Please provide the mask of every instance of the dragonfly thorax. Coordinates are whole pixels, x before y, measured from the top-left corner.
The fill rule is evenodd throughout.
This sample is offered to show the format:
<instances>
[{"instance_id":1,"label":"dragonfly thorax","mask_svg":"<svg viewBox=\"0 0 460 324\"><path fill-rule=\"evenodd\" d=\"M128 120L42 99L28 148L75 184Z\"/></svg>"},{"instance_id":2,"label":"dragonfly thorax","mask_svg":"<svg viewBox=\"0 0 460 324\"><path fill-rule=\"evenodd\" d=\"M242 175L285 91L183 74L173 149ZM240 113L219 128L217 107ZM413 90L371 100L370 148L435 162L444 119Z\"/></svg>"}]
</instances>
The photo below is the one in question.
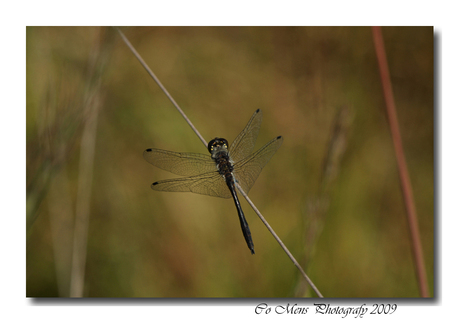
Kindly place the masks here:
<instances>
[{"instance_id":1,"label":"dragonfly thorax","mask_svg":"<svg viewBox=\"0 0 460 324\"><path fill-rule=\"evenodd\" d=\"M208 145L208 149L211 154L212 159L215 161L217 168L218 172L226 178L231 178L232 176L233 167L228 154L228 143L226 139L220 138L216 138L211 140Z\"/></svg>"}]
</instances>

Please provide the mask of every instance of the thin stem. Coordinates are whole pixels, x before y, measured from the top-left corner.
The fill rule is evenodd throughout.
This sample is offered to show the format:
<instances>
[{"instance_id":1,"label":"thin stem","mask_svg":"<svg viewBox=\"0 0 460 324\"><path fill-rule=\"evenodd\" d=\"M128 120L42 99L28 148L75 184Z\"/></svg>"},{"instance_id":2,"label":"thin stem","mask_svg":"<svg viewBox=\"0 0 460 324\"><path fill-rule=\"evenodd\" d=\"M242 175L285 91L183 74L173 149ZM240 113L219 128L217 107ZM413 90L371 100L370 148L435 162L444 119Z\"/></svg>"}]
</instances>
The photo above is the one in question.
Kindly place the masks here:
<instances>
[{"instance_id":1,"label":"thin stem","mask_svg":"<svg viewBox=\"0 0 460 324\"><path fill-rule=\"evenodd\" d=\"M235 184L239 191L244 197L248 202L264 224L277 241L288 256L294 264L299 270L305 279L320 298L323 298L323 296L311 280L304 271L300 265L291 253L268 223L263 216L240 186L237 182Z\"/></svg>"},{"instance_id":2,"label":"thin stem","mask_svg":"<svg viewBox=\"0 0 460 324\"><path fill-rule=\"evenodd\" d=\"M124 41L133 53L150 75L155 81L188 123L192 128L207 148L207 143L185 114L155 75L134 48L118 27L117 29L121 36ZM324 297L322 295L310 279L303 270L299 264L286 247L259 211L239 185L237 182L236 186L241 193L245 198L265 225L275 238L292 261L302 274L305 279L320 298Z\"/></svg>"},{"instance_id":3,"label":"thin stem","mask_svg":"<svg viewBox=\"0 0 460 324\"><path fill-rule=\"evenodd\" d=\"M84 127L81 143L80 159L79 166L79 176L76 209L73 249L71 273L70 292L70 297L83 297L87 247L88 230L90 210L91 187L93 175L93 169L97 128L97 124L99 105L99 98L96 96L89 105L91 110Z\"/></svg>"},{"instance_id":4,"label":"thin stem","mask_svg":"<svg viewBox=\"0 0 460 324\"><path fill-rule=\"evenodd\" d=\"M420 293L422 297L429 297L428 287L422 247L419 230L417 216L409 174L407 167L397 116L386 55L381 29L380 27L372 27L374 42L379 66L382 84L386 105L387 114L399 171L400 180L404 198L411 237L413 255L415 262L419 288Z\"/></svg>"},{"instance_id":5,"label":"thin stem","mask_svg":"<svg viewBox=\"0 0 460 324\"><path fill-rule=\"evenodd\" d=\"M100 45L103 35L102 33L95 41L95 45L89 62L83 114L85 118L82 134L80 148L79 173L76 204L71 270L70 283L70 297L83 297L87 256L88 233L90 214L90 208L95 154L98 120L98 116L101 105L101 96L100 92L102 67L106 61L106 55Z\"/></svg>"},{"instance_id":6,"label":"thin stem","mask_svg":"<svg viewBox=\"0 0 460 324\"><path fill-rule=\"evenodd\" d=\"M119 28L116 28L123 40L149 74L154 80L166 95L189 125L207 148L207 143L199 132L185 114L176 102L163 85L153 72L145 62L140 55L135 49L123 33Z\"/></svg>"}]
</instances>

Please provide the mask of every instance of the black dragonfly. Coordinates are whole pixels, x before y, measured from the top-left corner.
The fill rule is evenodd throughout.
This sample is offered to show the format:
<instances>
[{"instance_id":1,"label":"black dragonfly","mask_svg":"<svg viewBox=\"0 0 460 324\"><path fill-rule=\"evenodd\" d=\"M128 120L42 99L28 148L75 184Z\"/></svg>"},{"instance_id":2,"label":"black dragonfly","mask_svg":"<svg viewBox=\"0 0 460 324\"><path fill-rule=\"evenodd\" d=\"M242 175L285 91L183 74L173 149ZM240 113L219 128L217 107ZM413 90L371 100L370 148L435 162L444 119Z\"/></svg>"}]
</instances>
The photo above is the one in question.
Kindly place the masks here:
<instances>
[{"instance_id":1,"label":"black dragonfly","mask_svg":"<svg viewBox=\"0 0 460 324\"><path fill-rule=\"evenodd\" d=\"M151 186L152 190L172 192L190 192L222 198L233 198L238 212L240 223L246 242L253 255L255 253L250 230L239 202L235 187L235 182L239 184L247 195L263 168L282 144L283 140L282 136L278 136L257 151L252 153L259 132L262 119L262 111L257 109L246 126L229 147L226 138L215 138L208 143L208 150L211 156L198 153L180 153L151 148L144 150L144 158L150 163L159 168L184 177L154 182Z\"/></svg>"}]
</instances>

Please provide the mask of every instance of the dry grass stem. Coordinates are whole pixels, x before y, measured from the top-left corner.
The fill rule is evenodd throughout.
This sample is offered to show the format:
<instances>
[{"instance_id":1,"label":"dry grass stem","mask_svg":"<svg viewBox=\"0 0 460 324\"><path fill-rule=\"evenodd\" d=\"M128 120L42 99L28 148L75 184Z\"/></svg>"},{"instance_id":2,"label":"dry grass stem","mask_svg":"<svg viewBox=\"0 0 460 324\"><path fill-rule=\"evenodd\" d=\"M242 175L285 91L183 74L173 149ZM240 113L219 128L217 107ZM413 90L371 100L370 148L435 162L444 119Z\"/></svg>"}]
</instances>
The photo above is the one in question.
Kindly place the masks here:
<instances>
[{"instance_id":1,"label":"dry grass stem","mask_svg":"<svg viewBox=\"0 0 460 324\"><path fill-rule=\"evenodd\" d=\"M130 49L135 56L161 89L179 112L186 121L202 142L207 149L207 144L208 144L183 111L160 81L139 54L120 29L116 28L125 43Z\"/></svg>"},{"instance_id":2,"label":"dry grass stem","mask_svg":"<svg viewBox=\"0 0 460 324\"><path fill-rule=\"evenodd\" d=\"M96 43L89 63L85 96L83 107L85 116L81 141L78 181L76 204L72 260L70 286L70 297L83 297L87 249L88 233L93 176L95 150L99 110L102 105L102 101L100 91L102 71L107 62L106 52L107 48L101 49L101 42L106 34L102 34L96 39Z\"/></svg>"},{"instance_id":3,"label":"dry grass stem","mask_svg":"<svg viewBox=\"0 0 460 324\"><path fill-rule=\"evenodd\" d=\"M176 108L181 114L200 139L207 148L207 143L185 114L158 79L134 48L126 37L121 30L117 28L118 31L123 40L150 75L155 81L170 100ZM286 253L302 274L302 275L319 297L323 297L311 280L306 274L296 260L276 234L249 198L246 193L244 193L240 186L237 183L236 185L238 189L248 202L262 221L278 242Z\"/></svg>"}]
</instances>

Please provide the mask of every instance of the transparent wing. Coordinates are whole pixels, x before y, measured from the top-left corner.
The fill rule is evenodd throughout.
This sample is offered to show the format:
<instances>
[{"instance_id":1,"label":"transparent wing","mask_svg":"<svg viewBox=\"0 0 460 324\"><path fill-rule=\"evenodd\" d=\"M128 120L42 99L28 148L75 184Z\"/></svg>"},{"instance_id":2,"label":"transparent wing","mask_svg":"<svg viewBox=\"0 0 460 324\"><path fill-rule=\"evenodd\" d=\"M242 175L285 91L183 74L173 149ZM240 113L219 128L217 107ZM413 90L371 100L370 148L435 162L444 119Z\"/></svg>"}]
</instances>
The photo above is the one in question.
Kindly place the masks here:
<instances>
[{"instance_id":1,"label":"transparent wing","mask_svg":"<svg viewBox=\"0 0 460 324\"><path fill-rule=\"evenodd\" d=\"M151 185L152 189L157 191L178 192L190 192L205 195L223 198L231 198L231 193L229 188L228 188L224 178L217 171L213 171L195 176L183 178L171 179L156 182Z\"/></svg>"},{"instance_id":2,"label":"transparent wing","mask_svg":"<svg viewBox=\"0 0 460 324\"><path fill-rule=\"evenodd\" d=\"M235 164L236 163L241 160L250 155L254 148L257 137L260 129L262 118L262 113L260 109L257 109L242 132L237 136L231 145L229 149L229 155Z\"/></svg>"},{"instance_id":3,"label":"transparent wing","mask_svg":"<svg viewBox=\"0 0 460 324\"><path fill-rule=\"evenodd\" d=\"M143 155L146 161L157 167L175 174L183 176L192 176L217 170L216 164L212 159L210 155L208 155L197 153L180 153L157 149L149 149L145 150Z\"/></svg>"},{"instance_id":4,"label":"transparent wing","mask_svg":"<svg viewBox=\"0 0 460 324\"><path fill-rule=\"evenodd\" d=\"M272 157L281 145L283 141L283 137L279 136L272 140L260 149L241 161L235 164L233 173L236 180L240 185L245 192L249 194L249 191L252 187L260 173L264 167Z\"/></svg>"}]
</instances>

